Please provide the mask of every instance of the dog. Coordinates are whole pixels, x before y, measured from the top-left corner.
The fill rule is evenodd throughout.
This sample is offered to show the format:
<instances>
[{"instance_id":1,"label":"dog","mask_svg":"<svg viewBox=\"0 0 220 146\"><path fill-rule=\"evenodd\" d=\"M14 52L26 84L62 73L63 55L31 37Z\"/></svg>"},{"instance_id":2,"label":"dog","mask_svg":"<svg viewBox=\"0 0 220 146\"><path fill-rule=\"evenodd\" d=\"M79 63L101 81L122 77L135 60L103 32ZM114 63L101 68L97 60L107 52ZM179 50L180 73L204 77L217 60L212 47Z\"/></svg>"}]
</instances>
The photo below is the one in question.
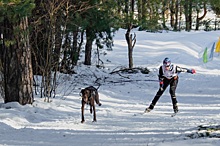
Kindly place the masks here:
<instances>
[{"instance_id":1,"label":"dog","mask_svg":"<svg viewBox=\"0 0 220 146\"><path fill-rule=\"evenodd\" d=\"M88 86L90 87L86 87L85 89L82 89L80 93L81 93L82 99L81 103L82 103L81 111L81 115L82 119L81 123L84 123L85 122L84 115L84 110L85 104L91 105L90 106L90 113L92 114L93 111L93 122L96 122L97 121L96 116L96 114L95 103L99 105L100 106L102 105L99 100L99 94L97 90L99 89L97 88L96 90L96 88L92 86Z\"/></svg>"}]
</instances>

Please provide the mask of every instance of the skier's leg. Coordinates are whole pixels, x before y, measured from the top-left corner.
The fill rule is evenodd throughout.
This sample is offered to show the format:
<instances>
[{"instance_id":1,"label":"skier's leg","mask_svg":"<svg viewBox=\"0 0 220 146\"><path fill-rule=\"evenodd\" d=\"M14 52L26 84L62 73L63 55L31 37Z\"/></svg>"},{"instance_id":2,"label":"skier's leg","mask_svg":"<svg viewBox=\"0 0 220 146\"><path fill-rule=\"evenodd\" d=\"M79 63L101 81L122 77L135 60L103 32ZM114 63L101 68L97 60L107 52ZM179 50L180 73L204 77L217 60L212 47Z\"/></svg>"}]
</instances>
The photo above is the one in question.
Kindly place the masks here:
<instances>
[{"instance_id":1,"label":"skier's leg","mask_svg":"<svg viewBox=\"0 0 220 146\"><path fill-rule=\"evenodd\" d=\"M149 112L154 109L154 107L162 94L163 94L164 90L164 88L162 91L160 87L157 93L153 99L151 103L148 108L145 109L145 112Z\"/></svg>"},{"instance_id":2,"label":"skier's leg","mask_svg":"<svg viewBox=\"0 0 220 146\"><path fill-rule=\"evenodd\" d=\"M178 76L177 78L172 80L170 84L170 93L173 106L173 109L175 113L178 112L178 107L177 102L178 104L175 92L177 87L178 81Z\"/></svg>"},{"instance_id":3,"label":"skier's leg","mask_svg":"<svg viewBox=\"0 0 220 146\"><path fill-rule=\"evenodd\" d=\"M164 88L162 91L161 88L160 88L153 99L152 102L149 107L151 109L153 109L159 99L160 98L164 91Z\"/></svg>"},{"instance_id":4,"label":"skier's leg","mask_svg":"<svg viewBox=\"0 0 220 146\"><path fill-rule=\"evenodd\" d=\"M156 94L151 103L149 107L148 108L147 107L145 111L150 112L153 108L154 110L154 107L159 99L166 89L169 84L167 83L170 83L166 80L165 79L163 89L161 88L160 87Z\"/></svg>"}]
</instances>

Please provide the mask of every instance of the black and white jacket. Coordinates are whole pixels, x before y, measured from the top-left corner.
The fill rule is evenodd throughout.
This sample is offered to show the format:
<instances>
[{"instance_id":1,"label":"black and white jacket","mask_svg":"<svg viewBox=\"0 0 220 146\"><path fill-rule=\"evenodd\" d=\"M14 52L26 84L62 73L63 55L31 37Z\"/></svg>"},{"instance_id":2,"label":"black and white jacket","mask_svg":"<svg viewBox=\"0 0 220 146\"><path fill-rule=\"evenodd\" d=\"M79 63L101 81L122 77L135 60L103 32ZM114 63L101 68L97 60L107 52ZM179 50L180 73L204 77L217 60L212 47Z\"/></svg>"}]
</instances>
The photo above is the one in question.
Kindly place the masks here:
<instances>
[{"instance_id":1,"label":"black and white jacket","mask_svg":"<svg viewBox=\"0 0 220 146\"><path fill-rule=\"evenodd\" d=\"M172 63L169 70L167 70L166 71L165 66L161 65L163 66L160 66L159 71L159 76L158 74L159 80L163 80L163 78L171 79L176 76L179 76L177 75L181 72L184 72L191 73L191 70L189 69L180 67L173 64Z\"/></svg>"}]
</instances>

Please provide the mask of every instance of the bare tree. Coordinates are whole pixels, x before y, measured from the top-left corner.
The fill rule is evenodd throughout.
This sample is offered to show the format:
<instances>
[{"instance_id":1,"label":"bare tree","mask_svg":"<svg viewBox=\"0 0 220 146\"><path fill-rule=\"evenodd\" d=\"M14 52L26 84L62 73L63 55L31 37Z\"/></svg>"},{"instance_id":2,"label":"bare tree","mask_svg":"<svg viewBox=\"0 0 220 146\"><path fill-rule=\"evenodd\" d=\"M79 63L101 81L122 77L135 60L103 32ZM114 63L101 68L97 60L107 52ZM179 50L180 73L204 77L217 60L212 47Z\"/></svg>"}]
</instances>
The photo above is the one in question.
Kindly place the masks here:
<instances>
[{"instance_id":1,"label":"bare tree","mask_svg":"<svg viewBox=\"0 0 220 146\"><path fill-rule=\"evenodd\" d=\"M199 30L200 22L206 15L207 13L206 1L202 2L203 4L202 3L203 7L203 10L204 12L202 16L200 18L199 14L201 10L200 5L200 3L196 5L196 29L194 30Z\"/></svg>"},{"instance_id":2,"label":"bare tree","mask_svg":"<svg viewBox=\"0 0 220 146\"><path fill-rule=\"evenodd\" d=\"M130 2L127 0L125 0L125 21L127 32L126 30L125 38L127 42L128 46L128 54L129 64L129 68L133 68L133 49L135 45L136 41L136 36L134 33L134 37L132 36L131 31L133 29L134 25L134 0L130 0L132 1Z\"/></svg>"},{"instance_id":3,"label":"bare tree","mask_svg":"<svg viewBox=\"0 0 220 146\"><path fill-rule=\"evenodd\" d=\"M33 12L33 16L31 22L33 27L32 36L33 43L32 44L33 49L32 49L34 57L34 64L35 74L39 74L42 75L41 88L41 96L45 96L45 101L49 102L49 99L52 95L52 91L55 91L56 83L56 78L57 72L59 69L59 63L61 50L62 40L62 30L63 20L62 18L65 13L66 7L68 7L68 2L70 1L62 0L56 0L48 1L40 0L36 0L35 3L36 3L36 7Z\"/></svg>"}]
</instances>

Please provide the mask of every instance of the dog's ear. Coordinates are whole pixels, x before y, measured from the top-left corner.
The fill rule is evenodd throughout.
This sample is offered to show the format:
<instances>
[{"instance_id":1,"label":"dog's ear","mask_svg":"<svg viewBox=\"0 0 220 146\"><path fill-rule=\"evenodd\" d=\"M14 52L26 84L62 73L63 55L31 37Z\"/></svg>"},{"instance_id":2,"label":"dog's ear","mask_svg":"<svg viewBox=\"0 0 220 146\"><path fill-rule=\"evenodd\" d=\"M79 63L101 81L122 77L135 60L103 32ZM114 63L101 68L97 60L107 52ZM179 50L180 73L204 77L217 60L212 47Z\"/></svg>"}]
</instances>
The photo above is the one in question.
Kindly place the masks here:
<instances>
[{"instance_id":1,"label":"dog's ear","mask_svg":"<svg viewBox=\"0 0 220 146\"><path fill-rule=\"evenodd\" d=\"M80 96L83 96L85 93L85 89L82 89L80 92Z\"/></svg>"},{"instance_id":2,"label":"dog's ear","mask_svg":"<svg viewBox=\"0 0 220 146\"><path fill-rule=\"evenodd\" d=\"M85 91L85 89L82 89L80 93L82 93L82 95Z\"/></svg>"}]
</instances>

